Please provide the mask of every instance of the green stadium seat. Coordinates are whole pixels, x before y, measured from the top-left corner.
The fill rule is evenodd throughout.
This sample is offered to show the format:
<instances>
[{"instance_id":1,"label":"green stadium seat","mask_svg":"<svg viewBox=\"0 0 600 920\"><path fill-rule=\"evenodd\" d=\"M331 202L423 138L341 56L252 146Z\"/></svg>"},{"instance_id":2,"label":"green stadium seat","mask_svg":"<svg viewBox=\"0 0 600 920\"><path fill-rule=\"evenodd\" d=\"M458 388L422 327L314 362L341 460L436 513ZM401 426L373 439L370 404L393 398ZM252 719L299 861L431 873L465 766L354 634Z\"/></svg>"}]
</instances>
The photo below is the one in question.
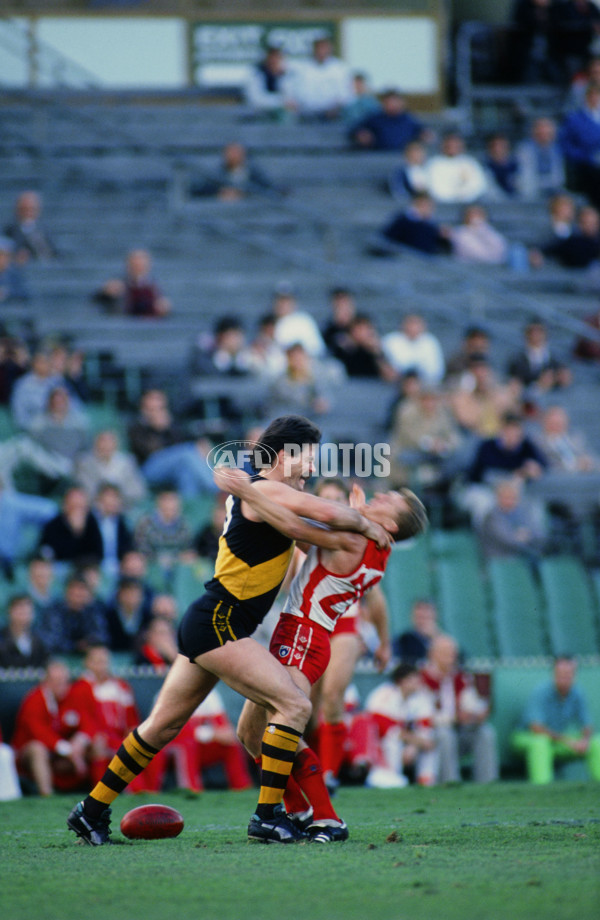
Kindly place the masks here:
<instances>
[{"instance_id":1,"label":"green stadium seat","mask_svg":"<svg viewBox=\"0 0 600 920\"><path fill-rule=\"evenodd\" d=\"M388 604L391 636L395 636L409 628L411 609L416 599L432 596L433 586L427 536L423 535L415 539L394 544L381 585Z\"/></svg>"},{"instance_id":2,"label":"green stadium seat","mask_svg":"<svg viewBox=\"0 0 600 920\"><path fill-rule=\"evenodd\" d=\"M195 497L185 498L182 502L183 513L194 534L195 534L210 521L215 503L217 499L215 495L200 495Z\"/></svg>"},{"instance_id":3,"label":"green stadium seat","mask_svg":"<svg viewBox=\"0 0 600 920\"><path fill-rule=\"evenodd\" d=\"M107 403L88 403L85 408L86 414L89 420L91 430L94 435L101 431L108 429L115 430L120 439L122 448L126 448L126 441L124 440L126 432L126 426L124 416L115 406Z\"/></svg>"},{"instance_id":4,"label":"green stadium seat","mask_svg":"<svg viewBox=\"0 0 600 920\"><path fill-rule=\"evenodd\" d=\"M490 657L496 653L492 637L488 615L488 607L482 575L478 562L469 556L448 556L438 560L435 569L441 622L444 628L457 642L466 657Z\"/></svg>"},{"instance_id":5,"label":"green stadium seat","mask_svg":"<svg viewBox=\"0 0 600 920\"><path fill-rule=\"evenodd\" d=\"M569 556L558 556L545 558L540 565L540 573L546 604L546 613L552 654L569 653L580 655L596 655L600 649L594 605L591 588L586 571L578 558Z\"/></svg>"},{"instance_id":6,"label":"green stadium seat","mask_svg":"<svg viewBox=\"0 0 600 920\"><path fill-rule=\"evenodd\" d=\"M10 410L5 407L0 407L0 441L3 441L18 433L18 429L13 420Z\"/></svg>"},{"instance_id":7,"label":"green stadium seat","mask_svg":"<svg viewBox=\"0 0 600 920\"><path fill-rule=\"evenodd\" d=\"M431 553L435 560L445 558L455 558L468 559L477 564L480 557L477 539L472 531L464 529L449 530L437 529L432 529L429 536Z\"/></svg>"},{"instance_id":8,"label":"green stadium seat","mask_svg":"<svg viewBox=\"0 0 600 920\"><path fill-rule=\"evenodd\" d=\"M172 590L176 600L180 618L184 614L188 606L204 592L204 583L211 577L213 569L212 561L204 560L199 560L190 564L182 563L178 564L174 572Z\"/></svg>"},{"instance_id":9,"label":"green stadium seat","mask_svg":"<svg viewBox=\"0 0 600 920\"><path fill-rule=\"evenodd\" d=\"M543 624L541 595L530 568L525 561L517 558L491 559L487 566L492 597L493 615L498 643L498 653L504 657L534 656L548 654L548 643Z\"/></svg>"}]
</instances>

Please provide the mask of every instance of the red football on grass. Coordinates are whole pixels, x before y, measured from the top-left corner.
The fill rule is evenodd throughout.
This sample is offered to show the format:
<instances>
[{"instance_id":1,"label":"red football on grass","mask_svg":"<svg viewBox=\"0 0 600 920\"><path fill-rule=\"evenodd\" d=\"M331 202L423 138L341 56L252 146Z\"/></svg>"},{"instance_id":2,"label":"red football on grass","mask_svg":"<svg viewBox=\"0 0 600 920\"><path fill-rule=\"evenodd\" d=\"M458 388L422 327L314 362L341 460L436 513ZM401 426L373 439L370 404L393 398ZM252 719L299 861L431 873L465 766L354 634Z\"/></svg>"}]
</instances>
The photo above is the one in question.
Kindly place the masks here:
<instances>
[{"instance_id":1,"label":"red football on grass","mask_svg":"<svg viewBox=\"0 0 600 920\"><path fill-rule=\"evenodd\" d=\"M184 826L183 816L174 808L159 804L147 804L135 808L126 813L121 820L120 825L121 832L130 839L159 839L176 837L180 834Z\"/></svg>"}]
</instances>

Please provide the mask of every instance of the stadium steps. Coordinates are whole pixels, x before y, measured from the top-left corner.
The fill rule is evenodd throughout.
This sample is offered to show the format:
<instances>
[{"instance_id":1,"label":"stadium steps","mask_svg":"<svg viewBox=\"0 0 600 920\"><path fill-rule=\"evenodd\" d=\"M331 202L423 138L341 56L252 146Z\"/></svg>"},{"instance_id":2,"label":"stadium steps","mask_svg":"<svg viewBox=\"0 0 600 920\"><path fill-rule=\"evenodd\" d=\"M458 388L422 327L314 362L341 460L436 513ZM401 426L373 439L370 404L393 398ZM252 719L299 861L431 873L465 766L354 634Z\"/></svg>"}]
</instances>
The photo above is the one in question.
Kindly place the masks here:
<instances>
[{"instance_id":1,"label":"stadium steps","mask_svg":"<svg viewBox=\"0 0 600 920\"><path fill-rule=\"evenodd\" d=\"M533 577L530 567L526 562L516 557L512 558L488 560L487 566L491 595L493 617L497 638L499 655L506 658L532 656L549 653L548 638L544 630L541 592Z\"/></svg>"},{"instance_id":2,"label":"stadium steps","mask_svg":"<svg viewBox=\"0 0 600 920\"><path fill-rule=\"evenodd\" d=\"M543 559L540 564L540 576L546 604L546 614L552 654L561 654L592 655L600 653L598 626L591 587L585 568L578 558L569 556L558 556Z\"/></svg>"}]
</instances>

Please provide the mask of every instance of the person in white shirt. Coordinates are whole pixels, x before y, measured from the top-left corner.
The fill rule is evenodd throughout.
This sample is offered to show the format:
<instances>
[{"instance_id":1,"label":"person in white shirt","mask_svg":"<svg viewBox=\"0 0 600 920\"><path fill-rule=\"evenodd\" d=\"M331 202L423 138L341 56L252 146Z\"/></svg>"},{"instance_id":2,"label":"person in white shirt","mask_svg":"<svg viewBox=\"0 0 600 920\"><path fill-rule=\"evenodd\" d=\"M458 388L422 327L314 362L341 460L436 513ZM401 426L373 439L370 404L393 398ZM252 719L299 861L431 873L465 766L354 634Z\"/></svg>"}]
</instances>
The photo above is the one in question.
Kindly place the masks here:
<instances>
[{"instance_id":1,"label":"person in white shirt","mask_svg":"<svg viewBox=\"0 0 600 920\"><path fill-rule=\"evenodd\" d=\"M117 487L120 491L126 507L130 508L147 496L147 488L136 461L133 455L119 449L118 438L114 430L106 429L96 434L92 450L79 456L75 464L75 481L82 486L90 497L95 496L100 485L108 483Z\"/></svg>"},{"instance_id":2,"label":"person in white shirt","mask_svg":"<svg viewBox=\"0 0 600 920\"><path fill-rule=\"evenodd\" d=\"M416 370L422 382L432 385L437 385L442 381L445 371L445 362L442 349L438 340L432 333L428 332L424 319L418 314L409 314L404 319L400 330L387 334L382 341L383 352L387 361L397 373L402 374L409 370Z\"/></svg>"},{"instance_id":3,"label":"person in white shirt","mask_svg":"<svg viewBox=\"0 0 600 920\"><path fill-rule=\"evenodd\" d=\"M310 314L298 309L297 302L292 287L286 282L282 282L275 289L272 307L273 313L276 317L275 332L275 342L285 351L292 345L301 344L307 353L313 358L322 358L326 352L325 345L317 324Z\"/></svg>"},{"instance_id":4,"label":"person in white shirt","mask_svg":"<svg viewBox=\"0 0 600 920\"><path fill-rule=\"evenodd\" d=\"M290 89L290 95L300 114L304 116L331 119L339 117L343 109L354 97L353 79L350 68L332 53L331 39L319 36L313 43L313 57L305 62L298 62L294 68Z\"/></svg>"},{"instance_id":5,"label":"person in white shirt","mask_svg":"<svg viewBox=\"0 0 600 920\"><path fill-rule=\"evenodd\" d=\"M450 237L455 257L462 262L499 265L507 262L509 254L509 242L488 222L486 210L479 205L471 205L465 208L461 224L451 230Z\"/></svg>"},{"instance_id":6,"label":"person in white shirt","mask_svg":"<svg viewBox=\"0 0 600 920\"><path fill-rule=\"evenodd\" d=\"M462 137L456 133L449 133L443 138L440 153L431 157L428 163L428 190L432 197L439 203L471 203L482 197L488 189L488 184L484 169L476 159L465 152L465 146Z\"/></svg>"}]
</instances>

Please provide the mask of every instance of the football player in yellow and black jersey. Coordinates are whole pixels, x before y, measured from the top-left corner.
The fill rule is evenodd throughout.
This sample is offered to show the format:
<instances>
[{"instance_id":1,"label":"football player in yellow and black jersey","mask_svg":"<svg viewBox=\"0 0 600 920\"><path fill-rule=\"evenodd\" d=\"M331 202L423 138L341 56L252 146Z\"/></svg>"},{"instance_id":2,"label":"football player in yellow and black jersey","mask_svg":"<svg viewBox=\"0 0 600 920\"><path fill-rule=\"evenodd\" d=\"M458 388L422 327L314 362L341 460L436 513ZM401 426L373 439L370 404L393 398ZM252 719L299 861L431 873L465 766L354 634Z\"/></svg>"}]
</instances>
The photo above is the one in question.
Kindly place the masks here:
<instances>
[{"instance_id":1,"label":"football player in yellow and black jersey","mask_svg":"<svg viewBox=\"0 0 600 920\"><path fill-rule=\"evenodd\" d=\"M250 636L269 610L283 580L296 541L328 547L334 535L330 530L345 530L361 533L383 546L388 543L396 522L376 524L349 507L301 492L314 467L314 452L320 439L320 430L302 416L286 416L275 419L263 433L257 445L268 465L255 477L257 486L273 500L273 508L289 509L302 516L291 527L288 516L275 514L269 525L245 502L230 495L213 578L207 581L205 594L188 608L178 630L179 651L148 718L125 738L101 780L84 800L74 807L67 820L68 827L91 846L110 843L110 804L178 732L220 679L247 698L267 708L269 720L262 743L262 775L258 804L247 831L250 840L285 843L306 838L288 818L281 802L298 743L311 712L310 700L290 678L287 668ZM318 527L303 518L309 518L330 528Z\"/></svg>"}]
</instances>

